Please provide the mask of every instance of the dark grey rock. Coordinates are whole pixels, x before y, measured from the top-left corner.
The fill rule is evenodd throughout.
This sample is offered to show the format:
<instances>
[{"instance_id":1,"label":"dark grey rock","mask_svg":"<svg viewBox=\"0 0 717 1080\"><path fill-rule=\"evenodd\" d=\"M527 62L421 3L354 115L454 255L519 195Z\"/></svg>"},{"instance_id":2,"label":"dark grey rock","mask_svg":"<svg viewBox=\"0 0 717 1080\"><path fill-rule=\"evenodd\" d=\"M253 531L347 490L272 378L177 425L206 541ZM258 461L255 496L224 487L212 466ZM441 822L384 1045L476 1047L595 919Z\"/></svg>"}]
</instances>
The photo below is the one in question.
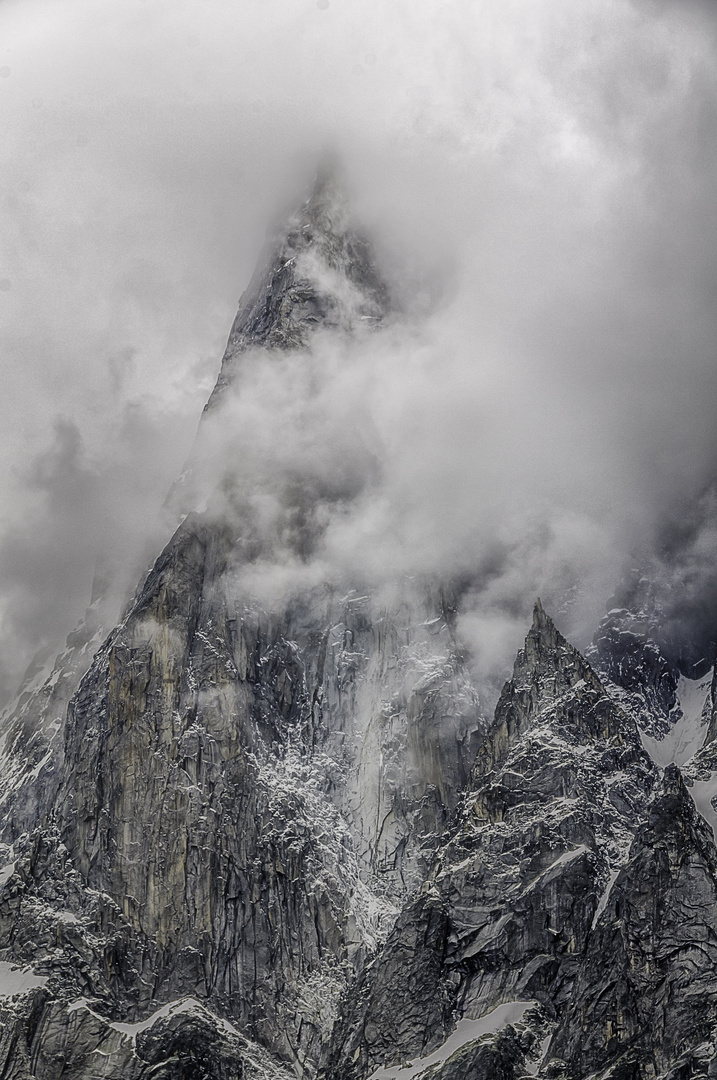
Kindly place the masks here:
<instances>
[{"instance_id":1,"label":"dark grey rock","mask_svg":"<svg viewBox=\"0 0 717 1080\"><path fill-rule=\"evenodd\" d=\"M211 408L237 376L242 355L254 347L285 350L304 346L315 329L339 328L351 331L379 323L390 310L388 291L377 270L372 250L367 240L352 222L349 207L334 167L327 165L319 173L310 197L295 216L282 225L278 236L270 242L248 287L240 300L238 312L230 333L218 380L207 406Z\"/></svg>"},{"instance_id":2,"label":"dark grey rock","mask_svg":"<svg viewBox=\"0 0 717 1080\"><path fill-rule=\"evenodd\" d=\"M48 676L31 681L2 720L3 753L0 786L0 1080L288 1080L364 1080L377 1069L412 1063L422 1080L523 1080L534 1073L551 1080L694 1080L717 1077L717 851L676 770L660 775L641 747L636 722L659 736L675 720L678 676L706 672L714 635L679 636L676 598L664 627L658 592L641 580L603 622L587 659L564 639L541 605L488 725L456 628L463 585L417 579L396 583L390 602L357 579L297 589L267 612L236 582L265 552L266 534L250 499L225 476L204 512L188 514L150 570L112 632L104 639L89 614ZM333 177L326 173L270 251L241 301L200 438L258 349L271 359L309 346L318 332L362 334L390 315L389 295ZM326 509L356 499L374 474L366 448L360 467L325 477L283 477L280 495L282 544L299 563L317 550ZM685 773L693 783L717 771L717 685L714 681L707 744ZM192 506L190 463L179 502Z\"/></svg>"},{"instance_id":3,"label":"dark grey rock","mask_svg":"<svg viewBox=\"0 0 717 1080\"><path fill-rule=\"evenodd\" d=\"M698 814L677 768L671 765L650 809L649 817L635 838L627 865L620 872L594 934L590 937L573 994L551 1044L548 1056L563 1059L566 1076L576 1079L610 1068L639 1079L670 1075L690 1077L699 1074L692 1071L697 1048L717 1038L717 983L714 976L717 959L717 856L710 828Z\"/></svg>"},{"instance_id":4,"label":"dark grey rock","mask_svg":"<svg viewBox=\"0 0 717 1080\"><path fill-rule=\"evenodd\" d=\"M612 874L625 858L644 802L656 780L656 771L643 752L634 722L613 703L590 666L561 636L538 602L530 632L496 708L495 721L477 755L472 784L421 895L402 914L382 951L349 993L333 1037L326 1075L337 1080L368 1076L378 1065L390 1066L424 1054L445 1039L458 1017L477 1018L503 1002L535 999L556 1016L569 999L600 902ZM412 988L433 976L434 993L414 992ZM429 951L415 945L430 941Z\"/></svg>"}]
</instances>

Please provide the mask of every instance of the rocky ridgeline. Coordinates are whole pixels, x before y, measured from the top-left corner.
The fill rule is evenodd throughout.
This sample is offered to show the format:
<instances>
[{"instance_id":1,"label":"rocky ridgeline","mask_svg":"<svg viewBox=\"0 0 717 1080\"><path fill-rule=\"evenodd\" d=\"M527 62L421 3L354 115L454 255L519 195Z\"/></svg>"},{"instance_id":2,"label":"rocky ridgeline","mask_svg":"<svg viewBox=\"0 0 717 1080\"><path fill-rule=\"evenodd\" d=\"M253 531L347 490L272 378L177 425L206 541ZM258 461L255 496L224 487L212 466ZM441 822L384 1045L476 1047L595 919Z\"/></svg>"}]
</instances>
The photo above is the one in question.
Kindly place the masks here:
<instances>
[{"instance_id":1,"label":"rocky ridgeline","mask_svg":"<svg viewBox=\"0 0 717 1080\"><path fill-rule=\"evenodd\" d=\"M616 880L594 934L590 937L572 995L550 1046L550 1076L584 1077L599 1068L606 1078L692 1077L717 1075L717 983L714 976L717 952L717 855L711 830L697 811L677 768L668 769L631 847L628 860Z\"/></svg>"},{"instance_id":2,"label":"rocky ridgeline","mask_svg":"<svg viewBox=\"0 0 717 1080\"><path fill-rule=\"evenodd\" d=\"M15 1080L258 1080L323 1077L327 1080L522 1080L687 1080L715 1076L715 852L710 831L676 768L661 774L643 750L636 722L659 734L673 719L680 668L624 608L607 616L589 662L563 638L540 604L491 721L487 723L456 626L462 597L451 584L411 579L377 591L359 581L327 582L264 610L238 583L256 553L250 517L223 518L212 509L188 514L106 638L88 620L49 674L30 683L2 721L2 863L0 867L0 1077ZM276 242L240 305L211 405L238 383L254 349L287 352L305 347L315 332L347 334L378 323L390 311L387 292L331 178L325 177ZM707 743L686 773L696 799L717 772L714 707Z\"/></svg>"},{"instance_id":3,"label":"rocky ridgeline","mask_svg":"<svg viewBox=\"0 0 717 1080\"><path fill-rule=\"evenodd\" d=\"M689 599L696 586L687 575L677 588L663 568L655 565L647 575L634 571L613 598L613 606L602 619L586 655L612 694L648 735L662 739L681 717L678 690L681 676L690 679L703 678L714 664L716 647L715 621L710 612L710 596L706 595L696 602L692 596L694 611L689 616ZM673 567L672 576L680 580Z\"/></svg>"},{"instance_id":4,"label":"rocky ridgeline","mask_svg":"<svg viewBox=\"0 0 717 1080\"><path fill-rule=\"evenodd\" d=\"M367 966L334 1034L330 1077L368 1076L377 1066L389 1066L430 1053L445 1040L458 1018L477 1018L505 1002L533 1000L543 1006L545 1018L555 1020L567 1003L595 920L606 901L615 873L625 859L640 813L656 781L656 771L644 753L634 724L610 698L586 661L563 639L538 603L530 632L496 708L495 721L478 753L470 786L422 891L403 911L380 955Z\"/></svg>"},{"instance_id":5,"label":"rocky ridgeline","mask_svg":"<svg viewBox=\"0 0 717 1080\"><path fill-rule=\"evenodd\" d=\"M319 174L310 197L269 242L247 289L241 298L237 314L229 336L218 379L206 408L211 409L240 376L244 354L252 348L287 350L304 347L316 330L340 330L350 332L380 323L389 311L390 303L388 291L376 269L370 244L353 223L345 194L332 169L326 166Z\"/></svg>"},{"instance_id":6,"label":"rocky ridgeline","mask_svg":"<svg viewBox=\"0 0 717 1080\"><path fill-rule=\"evenodd\" d=\"M451 658L449 629L430 611L432 634L419 624L409 631L409 648L399 643L395 614L383 611L377 626L365 599L308 597L295 609L269 615L228 599L223 583L225 538L189 520L154 568L128 617L102 647L71 705L66 726L66 769L58 807L64 840L89 886L120 899L123 913L144 945L136 985L138 1009L188 992L210 1000L288 1060L316 1059L333 1017L332 1005L347 979L376 944L393 909L417 874L421 848L446 822L468 773L471 742L480 726L475 700L467 692L461 714L460 664ZM377 777L363 752L372 743L385 765ZM442 693L458 716L435 709Z\"/></svg>"}]
</instances>

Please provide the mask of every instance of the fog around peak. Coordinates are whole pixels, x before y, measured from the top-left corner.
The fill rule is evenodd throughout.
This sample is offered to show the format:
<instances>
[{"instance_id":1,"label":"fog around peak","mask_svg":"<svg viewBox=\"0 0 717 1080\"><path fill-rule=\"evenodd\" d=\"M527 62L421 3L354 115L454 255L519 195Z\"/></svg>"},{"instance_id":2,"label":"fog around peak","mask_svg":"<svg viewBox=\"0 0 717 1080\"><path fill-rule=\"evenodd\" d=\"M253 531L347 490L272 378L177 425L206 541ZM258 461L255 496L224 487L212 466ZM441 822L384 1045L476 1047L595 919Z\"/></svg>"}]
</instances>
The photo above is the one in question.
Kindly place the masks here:
<instances>
[{"instance_id":1,"label":"fog around peak","mask_svg":"<svg viewBox=\"0 0 717 1080\"><path fill-rule=\"evenodd\" d=\"M353 211L370 235L399 312L376 332L351 338L321 333L301 355L248 356L241 388L218 411L202 452L207 485L233 460L235 506L252 505L264 547L245 584L265 596L329 575L442 574L471 579L462 629L486 670L511 662L537 592L564 612L561 630L588 635L622 577L640 556L666 578L666 589L713 596L715 511L706 492L715 475L715 148L716 16L708 4L608 2L381 4L374 0L227 2L37 2L6 2L0 14L0 104L8 136L0 176L6 249L0 269L0 313L3 325L1 666L6 694L37 650L58 646L88 602L97 558L115 565L118 597L170 534L160 506L190 451L236 308L270 226L303 197L325 146L338 154ZM316 540L296 556L296 479L315 485Z\"/></svg>"}]
</instances>

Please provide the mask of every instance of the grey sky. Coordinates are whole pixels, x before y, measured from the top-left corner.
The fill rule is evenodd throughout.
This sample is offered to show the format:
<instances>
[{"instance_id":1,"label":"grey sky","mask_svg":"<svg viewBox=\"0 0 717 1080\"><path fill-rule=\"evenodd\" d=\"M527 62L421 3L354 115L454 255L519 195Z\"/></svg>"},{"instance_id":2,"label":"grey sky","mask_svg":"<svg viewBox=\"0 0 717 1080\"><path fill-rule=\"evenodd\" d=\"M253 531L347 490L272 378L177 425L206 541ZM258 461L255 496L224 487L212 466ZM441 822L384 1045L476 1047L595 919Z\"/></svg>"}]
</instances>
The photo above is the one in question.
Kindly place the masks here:
<instances>
[{"instance_id":1,"label":"grey sky","mask_svg":"<svg viewBox=\"0 0 717 1080\"><path fill-rule=\"evenodd\" d=\"M331 542L348 559L355 535L383 567L402 561L386 542L399 526L385 505L402 506L403 539L428 569L457 566L525 534L490 596L490 631L475 623L476 640L494 639L521 595L576 566L603 582L637 542L649 541L666 513L699 490L714 472L715 276L717 17L707 3L640 4L616 0L449 0L433 3L375 0L171 0L5 0L0 7L0 121L5 137L0 161L2 380L0 407L0 676L7 691L37 648L61 642L88 601L96 553L109 550L131 577L166 535L157 509L191 445L235 309L272 217L303 192L314 162L326 143L338 146L359 212L373 231L387 272L409 305L417 299L415 330L383 337L377 350L353 360L363 381L351 391L369 413L385 468L382 495ZM247 423L288 430L279 395L271 403L259 384ZM336 409L340 400L331 381L317 407ZM547 545L534 539L546 527L554 535Z\"/></svg>"}]
</instances>

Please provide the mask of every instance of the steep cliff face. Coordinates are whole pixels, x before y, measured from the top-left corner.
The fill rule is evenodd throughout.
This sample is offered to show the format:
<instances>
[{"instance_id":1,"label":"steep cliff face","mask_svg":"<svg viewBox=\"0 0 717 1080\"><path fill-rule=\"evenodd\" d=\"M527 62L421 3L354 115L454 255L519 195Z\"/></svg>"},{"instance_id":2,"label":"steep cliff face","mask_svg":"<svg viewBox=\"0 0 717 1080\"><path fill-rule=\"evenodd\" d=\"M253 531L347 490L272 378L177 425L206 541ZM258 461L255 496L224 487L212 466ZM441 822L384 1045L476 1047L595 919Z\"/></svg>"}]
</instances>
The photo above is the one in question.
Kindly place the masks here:
<instances>
[{"instance_id":1,"label":"steep cliff face","mask_svg":"<svg viewBox=\"0 0 717 1080\"><path fill-rule=\"evenodd\" d=\"M695 599L695 586L686 573L679 589L672 583L660 580L660 568L655 566L653 578L648 571L623 584L613 599L613 605L601 621L588 654L591 662L623 706L650 737L663 738L682 714L679 693L680 679L694 680L704 678L714 665L717 652L713 617L710 613L709 596Z\"/></svg>"},{"instance_id":2,"label":"steep cliff face","mask_svg":"<svg viewBox=\"0 0 717 1080\"><path fill-rule=\"evenodd\" d=\"M661 772L642 747L671 731L681 715L680 684L694 670L659 635L656 609L646 622L628 606L608 613L587 659L566 641L538 601L530 630L489 723L457 627L462 591L451 582L403 578L381 586L350 576L287 588L270 604L254 597L246 571L266 553L260 506L231 486L231 462L217 471L215 492L193 490L193 462L174 496L189 511L107 637L89 615L51 671L28 685L2 721L0 889L0 1078L91 1080L285 1080L289 1075L330 1080L487 1080L699 1077L715 1073L717 1006L710 974L715 962L717 856L704 818L717 821L716 681L704 715L705 746L684 769ZM332 178L327 174L278 238L243 297L198 441L242 387L252 362L294 362L319 340L338 342L376 327L391 313L388 292ZM320 540L323 510L357 493L294 470L279 478L281 543L299 566Z\"/></svg>"},{"instance_id":3,"label":"steep cliff face","mask_svg":"<svg viewBox=\"0 0 717 1080\"><path fill-rule=\"evenodd\" d=\"M669 767L645 822L635 837L626 866L621 870L588 947L569 1007L549 1047L548 1058L556 1058L552 1068L572 1078L598 1072L602 1075L639 1078L712 1076L717 1068L717 982L714 975L717 958L717 853L711 832L689 796L678 769Z\"/></svg>"},{"instance_id":4,"label":"steep cliff face","mask_svg":"<svg viewBox=\"0 0 717 1080\"><path fill-rule=\"evenodd\" d=\"M55 750L36 771L51 782L33 794L37 820L48 822L33 843L52 852L59 894L41 898L50 936L31 956L28 943L36 929L37 883L47 875L36 858L17 885L17 903L8 914L6 941L14 956L60 986L67 1002L86 997L114 1021L142 1018L159 1004L196 996L296 1068L313 1070L331 1031L339 995L385 935L408 891L419 885L467 779L484 724L477 695L454 637L455 602L449 587L429 582L399 582L388 599L345 581L290 595L282 604L266 611L236 585L242 567L256 557L250 513L219 515L214 504L203 514L189 514L142 584L122 621L102 644L55 727ZM331 179L323 177L241 302L211 405L242 375L240 361L251 349L300 350L317 330L356 331L355 322L376 323L387 310L387 297L364 241L348 228L346 210ZM83 978L61 970L58 937L69 879L108 901L99 942L94 911L79 892L69 909L86 962ZM29 823L26 816L7 834L10 841Z\"/></svg>"},{"instance_id":5,"label":"steep cliff face","mask_svg":"<svg viewBox=\"0 0 717 1080\"><path fill-rule=\"evenodd\" d=\"M87 884L120 900L124 915L144 944L136 1008L187 993L207 998L288 1059L314 1058L331 1022L333 1004L348 975L374 947L408 882L418 880L422 844L445 824L465 780L480 720L476 698L451 651L449 628L429 605L397 634L398 613L383 610L378 620L366 597L306 597L285 611L268 614L227 595L222 577L232 539L196 518L186 521L152 571L126 619L102 647L69 708L65 744L66 769L59 805L64 840Z\"/></svg>"},{"instance_id":6,"label":"steep cliff face","mask_svg":"<svg viewBox=\"0 0 717 1080\"><path fill-rule=\"evenodd\" d=\"M540 1002L554 1017L569 997L594 920L626 855L641 808L655 781L655 769L643 751L634 723L612 702L587 662L564 640L538 602L532 628L498 704L494 721L479 752L458 819L438 854L431 875L418 898L405 908L377 959L365 969L344 1010L344 1018L335 1031L329 1077L367 1076L378 1066L391 1066L429 1053L444 1041L458 1018L476 1019L503 1003L526 1000Z\"/></svg>"},{"instance_id":7,"label":"steep cliff face","mask_svg":"<svg viewBox=\"0 0 717 1080\"><path fill-rule=\"evenodd\" d=\"M671 726L671 715L677 704L677 692L681 671L674 658L668 659L663 648L654 640L654 623L641 612L636 614L627 609L613 609L602 621L595 638L594 660L603 676L612 686L626 709L650 735L664 735Z\"/></svg>"},{"instance_id":8,"label":"steep cliff face","mask_svg":"<svg viewBox=\"0 0 717 1080\"><path fill-rule=\"evenodd\" d=\"M9 844L36 824L54 803L63 773L64 751L64 723L68 705L104 636L101 624L101 606L98 601L90 607L74 631L68 635L65 647L52 663L41 665L26 678L16 698L6 707L0 720L0 837Z\"/></svg>"}]
</instances>

